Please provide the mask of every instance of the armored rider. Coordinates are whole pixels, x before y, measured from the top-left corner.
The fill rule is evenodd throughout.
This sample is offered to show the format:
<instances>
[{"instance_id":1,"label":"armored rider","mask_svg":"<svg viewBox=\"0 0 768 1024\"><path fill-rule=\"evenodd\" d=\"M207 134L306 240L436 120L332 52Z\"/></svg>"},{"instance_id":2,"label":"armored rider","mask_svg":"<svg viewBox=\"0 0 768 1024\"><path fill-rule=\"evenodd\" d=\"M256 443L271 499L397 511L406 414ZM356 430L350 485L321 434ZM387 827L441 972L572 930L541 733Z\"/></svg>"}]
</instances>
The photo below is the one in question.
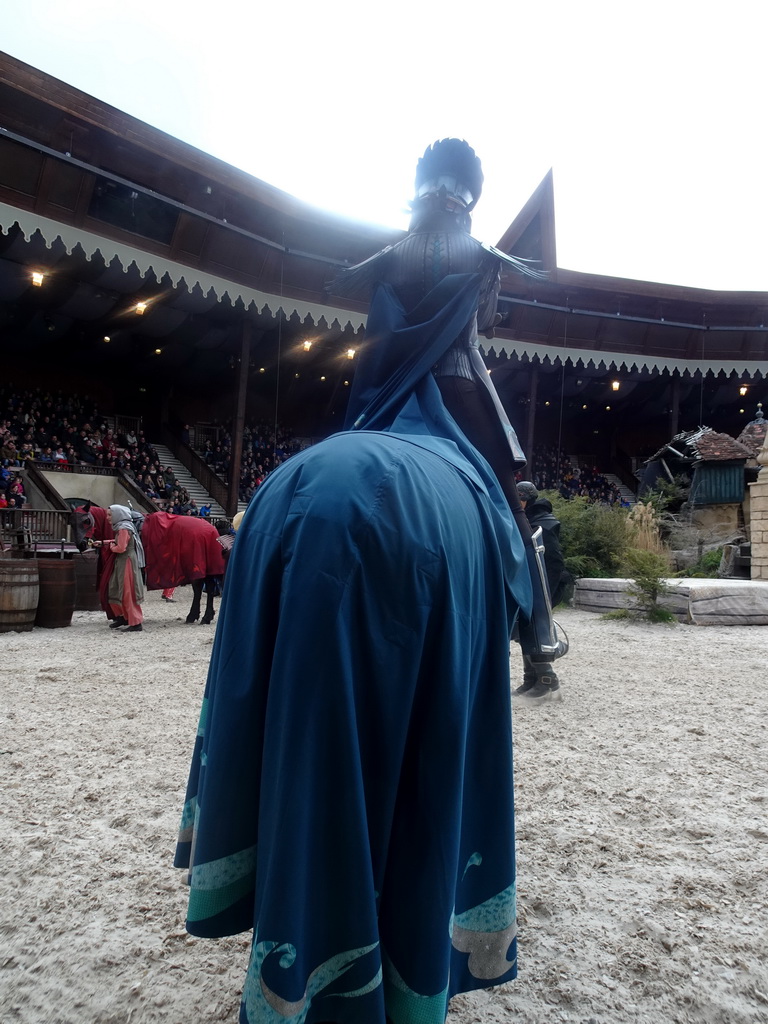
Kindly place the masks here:
<instances>
[{"instance_id":1,"label":"armored rider","mask_svg":"<svg viewBox=\"0 0 768 1024\"><path fill-rule=\"evenodd\" d=\"M408 233L402 240L343 272L328 288L333 294L367 298L376 283L389 283L405 310L415 310L445 278L451 275L477 274L481 279L478 307L432 370L445 405L468 439L489 463L498 480L525 545L533 589L533 610L530 619L519 623L519 639L524 654L533 662L550 663L567 652L567 643L559 638L552 616L540 530L533 534L520 502L515 483L515 472L525 466L526 458L489 375L479 349L479 336L490 338L501 319L497 311L502 266L538 280L547 276L531 263L484 244L471 237L471 213L480 197L483 181L481 164L473 149L461 139L444 139L429 146L417 164L415 190Z\"/></svg>"}]
</instances>

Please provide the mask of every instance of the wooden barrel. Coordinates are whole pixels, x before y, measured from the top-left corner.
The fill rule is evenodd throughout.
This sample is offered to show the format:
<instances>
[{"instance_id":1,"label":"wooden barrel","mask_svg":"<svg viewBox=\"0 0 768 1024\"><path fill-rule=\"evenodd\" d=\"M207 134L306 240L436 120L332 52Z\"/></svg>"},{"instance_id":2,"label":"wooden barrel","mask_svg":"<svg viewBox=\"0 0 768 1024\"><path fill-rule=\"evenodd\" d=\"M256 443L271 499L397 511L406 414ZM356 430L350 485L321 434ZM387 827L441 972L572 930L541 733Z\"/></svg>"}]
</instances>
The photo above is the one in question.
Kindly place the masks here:
<instances>
[{"instance_id":1,"label":"wooden barrel","mask_svg":"<svg viewBox=\"0 0 768 1024\"><path fill-rule=\"evenodd\" d=\"M15 631L30 631L34 626L39 597L39 576L37 562L33 560L9 559L1 559L0 564L0 633Z\"/></svg>"},{"instance_id":2,"label":"wooden barrel","mask_svg":"<svg viewBox=\"0 0 768 1024\"><path fill-rule=\"evenodd\" d=\"M35 625L44 628L59 628L71 625L76 593L75 567L73 561L55 558L41 558L37 561L39 577L39 597Z\"/></svg>"},{"instance_id":3,"label":"wooden barrel","mask_svg":"<svg viewBox=\"0 0 768 1024\"><path fill-rule=\"evenodd\" d=\"M101 606L97 585L97 570L99 555L96 550L89 550L74 555L73 560L75 568L76 590L75 610L82 611L101 611Z\"/></svg>"}]
</instances>

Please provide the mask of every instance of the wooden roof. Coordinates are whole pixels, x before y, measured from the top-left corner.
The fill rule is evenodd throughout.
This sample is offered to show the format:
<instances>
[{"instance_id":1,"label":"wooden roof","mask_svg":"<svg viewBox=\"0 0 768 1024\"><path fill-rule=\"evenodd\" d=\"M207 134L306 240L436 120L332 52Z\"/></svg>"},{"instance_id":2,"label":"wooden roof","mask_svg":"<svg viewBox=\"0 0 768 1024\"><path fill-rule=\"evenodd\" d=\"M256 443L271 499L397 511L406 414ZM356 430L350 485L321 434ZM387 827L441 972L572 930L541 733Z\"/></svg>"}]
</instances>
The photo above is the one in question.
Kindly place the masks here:
<instances>
[{"instance_id":1,"label":"wooden roof","mask_svg":"<svg viewBox=\"0 0 768 1024\"><path fill-rule=\"evenodd\" d=\"M352 340L363 342L366 306L349 299L329 300L325 287L342 266L357 263L401 237L402 233L326 213L9 56L0 54L0 328L11 343L23 334L25 346L42 358L68 349L91 361L105 358L98 343L107 332L137 360L150 357L159 343L175 379L184 366L215 376L238 352L237 328L246 309L257 329L254 360L263 366L281 345L284 372L297 379L299 369L284 359L306 339L323 339L301 365L314 361L316 375L338 366ZM550 277L541 283L506 272L499 307L504 319L493 340L483 344L490 365L503 376L505 366L583 367L604 373L620 368L640 381L666 370L689 378L709 372L762 381L768 368L768 293L713 291L579 273L557 267L553 176L547 175L499 241L504 251L540 260ZM29 271L35 264L50 272L44 289L30 287ZM139 297L151 301L145 317L127 316Z\"/></svg>"},{"instance_id":2,"label":"wooden roof","mask_svg":"<svg viewBox=\"0 0 768 1024\"><path fill-rule=\"evenodd\" d=\"M768 423L765 419L760 406L756 417L746 425L744 429L737 438L738 442L748 449L752 456L755 458L759 455L764 445L768 428Z\"/></svg>"},{"instance_id":3,"label":"wooden roof","mask_svg":"<svg viewBox=\"0 0 768 1024\"><path fill-rule=\"evenodd\" d=\"M506 317L497 333L496 352L578 363L619 367L676 370L685 373L724 371L748 376L768 370L768 292L717 291L598 275L562 269L557 266L553 175L551 169L497 244L503 251L538 261L549 276L543 284L508 273L503 279L501 308Z\"/></svg>"},{"instance_id":4,"label":"wooden roof","mask_svg":"<svg viewBox=\"0 0 768 1024\"><path fill-rule=\"evenodd\" d=\"M724 462L746 460L751 454L748 448L728 434L717 432L706 426L693 431L681 432L651 458L651 461L661 458L665 453L669 452L694 462Z\"/></svg>"}]
</instances>

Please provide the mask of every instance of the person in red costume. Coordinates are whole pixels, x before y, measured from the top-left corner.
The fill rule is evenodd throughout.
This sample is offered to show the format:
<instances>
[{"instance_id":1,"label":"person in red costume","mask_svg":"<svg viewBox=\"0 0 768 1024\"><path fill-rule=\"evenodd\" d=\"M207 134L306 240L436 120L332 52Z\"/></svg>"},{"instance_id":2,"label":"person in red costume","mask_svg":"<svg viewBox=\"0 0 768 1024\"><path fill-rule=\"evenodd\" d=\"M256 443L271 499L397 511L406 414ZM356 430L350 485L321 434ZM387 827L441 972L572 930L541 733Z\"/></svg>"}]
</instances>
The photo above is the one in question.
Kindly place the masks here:
<instances>
[{"instance_id":1,"label":"person in red costume","mask_svg":"<svg viewBox=\"0 0 768 1024\"><path fill-rule=\"evenodd\" d=\"M108 592L110 606L116 617L110 624L110 628L127 627L126 632L142 631L143 614L140 605L144 595L144 585L141 570L145 564L144 550L130 510L126 506L110 505L107 515L115 535L114 540L95 543L107 545L115 556Z\"/></svg>"}]
</instances>

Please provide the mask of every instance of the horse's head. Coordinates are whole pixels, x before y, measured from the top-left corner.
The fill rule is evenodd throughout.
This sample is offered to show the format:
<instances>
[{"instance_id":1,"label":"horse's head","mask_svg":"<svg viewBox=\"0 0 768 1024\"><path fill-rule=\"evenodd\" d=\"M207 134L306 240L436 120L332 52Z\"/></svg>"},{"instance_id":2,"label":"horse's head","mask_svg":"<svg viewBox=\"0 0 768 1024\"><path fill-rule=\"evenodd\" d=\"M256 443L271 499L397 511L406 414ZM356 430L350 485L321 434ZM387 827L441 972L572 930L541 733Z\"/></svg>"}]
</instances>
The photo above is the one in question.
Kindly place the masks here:
<instances>
[{"instance_id":1,"label":"horse's head","mask_svg":"<svg viewBox=\"0 0 768 1024\"><path fill-rule=\"evenodd\" d=\"M70 522L73 530L74 542L80 552L86 551L88 544L88 540L93 537L95 526L95 519L91 511L91 503L87 502L85 506L81 506L73 510L70 515Z\"/></svg>"}]
</instances>

